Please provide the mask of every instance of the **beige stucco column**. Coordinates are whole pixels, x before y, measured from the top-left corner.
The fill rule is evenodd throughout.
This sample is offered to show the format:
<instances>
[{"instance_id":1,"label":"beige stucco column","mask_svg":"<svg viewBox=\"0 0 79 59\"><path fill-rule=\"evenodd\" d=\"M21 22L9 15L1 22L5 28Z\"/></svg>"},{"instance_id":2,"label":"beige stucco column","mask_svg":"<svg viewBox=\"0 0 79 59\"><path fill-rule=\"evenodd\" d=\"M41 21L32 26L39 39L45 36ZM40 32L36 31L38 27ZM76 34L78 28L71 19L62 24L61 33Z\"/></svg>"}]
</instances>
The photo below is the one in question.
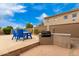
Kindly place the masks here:
<instances>
[{"instance_id":1,"label":"beige stucco column","mask_svg":"<svg viewBox=\"0 0 79 59\"><path fill-rule=\"evenodd\" d=\"M35 24L33 27L33 34L34 36L34 31L36 26Z\"/></svg>"},{"instance_id":2,"label":"beige stucco column","mask_svg":"<svg viewBox=\"0 0 79 59\"><path fill-rule=\"evenodd\" d=\"M47 31L49 31L49 20L48 18L47 25Z\"/></svg>"},{"instance_id":3,"label":"beige stucco column","mask_svg":"<svg viewBox=\"0 0 79 59\"><path fill-rule=\"evenodd\" d=\"M47 31L49 31L49 23L47 26Z\"/></svg>"}]
</instances>

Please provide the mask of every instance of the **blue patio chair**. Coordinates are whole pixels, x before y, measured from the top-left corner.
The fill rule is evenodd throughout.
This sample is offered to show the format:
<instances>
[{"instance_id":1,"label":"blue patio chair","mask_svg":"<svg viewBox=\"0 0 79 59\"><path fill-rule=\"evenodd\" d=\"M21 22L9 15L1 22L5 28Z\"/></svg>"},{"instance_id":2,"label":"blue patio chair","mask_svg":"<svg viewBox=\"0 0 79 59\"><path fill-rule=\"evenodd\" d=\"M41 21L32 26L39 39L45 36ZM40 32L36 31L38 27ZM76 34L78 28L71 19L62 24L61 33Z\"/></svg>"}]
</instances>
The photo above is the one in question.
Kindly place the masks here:
<instances>
[{"instance_id":1,"label":"blue patio chair","mask_svg":"<svg viewBox=\"0 0 79 59\"><path fill-rule=\"evenodd\" d=\"M17 30L17 34L18 34L17 40L21 38L23 38L23 42L25 38L25 36L22 29L18 29L20 30Z\"/></svg>"},{"instance_id":2,"label":"blue patio chair","mask_svg":"<svg viewBox=\"0 0 79 59\"><path fill-rule=\"evenodd\" d=\"M12 39L12 41L14 37L16 40L18 35L16 31L17 30L13 30L11 31L13 35Z\"/></svg>"},{"instance_id":3,"label":"blue patio chair","mask_svg":"<svg viewBox=\"0 0 79 59\"><path fill-rule=\"evenodd\" d=\"M24 33L25 36L28 40L29 36L32 40L32 33L27 30L25 30L23 31L27 33Z\"/></svg>"},{"instance_id":4,"label":"blue patio chair","mask_svg":"<svg viewBox=\"0 0 79 59\"><path fill-rule=\"evenodd\" d=\"M32 33L28 32L27 34L27 38L29 38L29 36L32 40Z\"/></svg>"},{"instance_id":5,"label":"blue patio chair","mask_svg":"<svg viewBox=\"0 0 79 59\"><path fill-rule=\"evenodd\" d=\"M12 30L12 35L13 33L12 41L14 37L16 40L16 41L20 39L21 38L23 38L23 42L25 38L24 32L23 34L23 30L19 30L21 29L17 30Z\"/></svg>"}]
</instances>

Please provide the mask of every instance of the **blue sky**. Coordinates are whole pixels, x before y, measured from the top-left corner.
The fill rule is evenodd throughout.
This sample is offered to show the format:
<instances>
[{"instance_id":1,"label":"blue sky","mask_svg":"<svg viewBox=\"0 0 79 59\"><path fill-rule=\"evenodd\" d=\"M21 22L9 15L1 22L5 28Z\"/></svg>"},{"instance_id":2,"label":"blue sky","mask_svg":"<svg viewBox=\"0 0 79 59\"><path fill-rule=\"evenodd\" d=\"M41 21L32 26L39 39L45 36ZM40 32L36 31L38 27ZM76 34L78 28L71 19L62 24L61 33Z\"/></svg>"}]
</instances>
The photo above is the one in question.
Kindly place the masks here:
<instances>
[{"instance_id":1,"label":"blue sky","mask_svg":"<svg viewBox=\"0 0 79 59\"><path fill-rule=\"evenodd\" d=\"M27 24L25 23L32 23L34 25L38 25L42 23L40 22L42 22L44 17L48 16L52 16L58 14L69 11L73 9L79 8L79 4L75 3L0 3L0 27L13 26L14 28L19 27L23 27Z\"/></svg>"}]
</instances>

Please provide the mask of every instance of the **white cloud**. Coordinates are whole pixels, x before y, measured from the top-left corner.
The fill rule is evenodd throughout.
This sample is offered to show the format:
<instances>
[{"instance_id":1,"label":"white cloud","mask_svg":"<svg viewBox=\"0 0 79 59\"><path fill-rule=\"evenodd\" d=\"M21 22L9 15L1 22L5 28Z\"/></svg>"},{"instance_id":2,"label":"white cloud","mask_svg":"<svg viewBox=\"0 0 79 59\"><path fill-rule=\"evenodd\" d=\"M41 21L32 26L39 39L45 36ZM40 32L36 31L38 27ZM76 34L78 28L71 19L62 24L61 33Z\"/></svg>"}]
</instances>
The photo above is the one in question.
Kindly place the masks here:
<instances>
[{"instance_id":1,"label":"white cloud","mask_svg":"<svg viewBox=\"0 0 79 59\"><path fill-rule=\"evenodd\" d=\"M64 3L62 7L61 6L57 6L57 8L53 8L53 11L56 12L62 12L62 9L66 7L68 4L69 3ZM58 3L57 2L57 4L58 4ZM56 5L55 4L55 6L56 6Z\"/></svg>"},{"instance_id":2,"label":"white cloud","mask_svg":"<svg viewBox=\"0 0 79 59\"><path fill-rule=\"evenodd\" d=\"M65 8L65 6L61 8L58 8L52 10L55 12L61 12L63 8Z\"/></svg>"},{"instance_id":3,"label":"white cloud","mask_svg":"<svg viewBox=\"0 0 79 59\"><path fill-rule=\"evenodd\" d=\"M28 10L24 10L25 7L23 5L14 3L1 3L0 6L0 26L2 27L7 26L11 26L15 27L20 26L18 27L23 27L23 25L21 24L14 23L15 19L12 19L9 17L14 15L14 13L23 13L27 11Z\"/></svg>"},{"instance_id":4,"label":"white cloud","mask_svg":"<svg viewBox=\"0 0 79 59\"><path fill-rule=\"evenodd\" d=\"M6 15L13 16L15 12L22 12L22 13L27 11L22 8L26 8L24 6L14 3L1 3L0 6L0 16L5 16Z\"/></svg>"},{"instance_id":5,"label":"white cloud","mask_svg":"<svg viewBox=\"0 0 79 59\"><path fill-rule=\"evenodd\" d=\"M13 26L14 28L19 27L23 28L24 26L22 24L16 23L9 21L8 21L4 19L3 19L1 20L0 21L0 26L4 27L9 26Z\"/></svg>"},{"instance_id":6,"label":"white cloud","mask_svg":"<svg viewBox=\"0 0 79 59\"><path fill-rule=\"evenodd\" d=\"M37 5L32 3L31 5L33 9L37 10L41 11L39 10L47 9L46 6L46 4L37 4Z\"/></svg>"},{"instance_id":7,"label":"white cloud","mask_svg":"<svg viewBox=\"0 0 79 59\"><path fill-rule=\"evenodd\" d=\"M45 17L49 16L45 13L42 13L42 15L38 17L35 18L41 21L43 21L44 17Z\"/></svg>"},{"instance_id":8,"label":"white cloud","mask_svg":"<svg viewBox=\"0 0 79 59\"><path fill-rule=\"evenodd\" d=\"M61 10L59 9L53 9L54 12L59 12Z\"/></svg>"}]
</instances>

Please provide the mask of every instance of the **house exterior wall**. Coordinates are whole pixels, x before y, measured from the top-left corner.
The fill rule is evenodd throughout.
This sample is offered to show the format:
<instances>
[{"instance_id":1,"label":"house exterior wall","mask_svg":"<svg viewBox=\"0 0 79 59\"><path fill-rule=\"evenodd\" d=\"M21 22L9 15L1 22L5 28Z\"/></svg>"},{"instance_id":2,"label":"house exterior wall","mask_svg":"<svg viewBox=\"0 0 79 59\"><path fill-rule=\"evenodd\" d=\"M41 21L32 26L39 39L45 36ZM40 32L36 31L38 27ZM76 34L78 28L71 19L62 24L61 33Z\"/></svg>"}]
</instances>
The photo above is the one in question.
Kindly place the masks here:
<instances>
[{"instance_id":1,"label":"house exterior wall","mask_svg":"<svg viewBox=\"0 0 79 59\"><path fill-rule=\"evenodd\" d=\"M63 14L58 16L47 18L44 20L44 24L45 26L50 25L55 25L62 24L75 23L79 23L79 11L74 11L76 12L66 13L68 14ZM78 15L74 18L73 19L72 14L76 14L75 13ZM64 19L64 15L65 16L69 17L66 19ZM72 20L75 19L75 21Z\"/></svg>"},{"instance_id":2,"label":"house exterior wall","mask_svg":"<svg viewBox=\"0 0 79 59\"><path fill-rule=\"evenodd\" d=\"M49 29L51 32L58 33L66 33L71 34L71 37L79 37L79 9L78 11L67 13L59 15L53 17L49 17L45 19L45 21L44 25L47 26L49 25ZM74 14L76 13L78 15L74 18L71 16ZM67 19L64 19L64 16L67 16ZM75 21L72 20L75 19Z\"/></svg>"}]
</instances>

